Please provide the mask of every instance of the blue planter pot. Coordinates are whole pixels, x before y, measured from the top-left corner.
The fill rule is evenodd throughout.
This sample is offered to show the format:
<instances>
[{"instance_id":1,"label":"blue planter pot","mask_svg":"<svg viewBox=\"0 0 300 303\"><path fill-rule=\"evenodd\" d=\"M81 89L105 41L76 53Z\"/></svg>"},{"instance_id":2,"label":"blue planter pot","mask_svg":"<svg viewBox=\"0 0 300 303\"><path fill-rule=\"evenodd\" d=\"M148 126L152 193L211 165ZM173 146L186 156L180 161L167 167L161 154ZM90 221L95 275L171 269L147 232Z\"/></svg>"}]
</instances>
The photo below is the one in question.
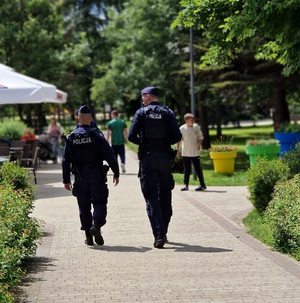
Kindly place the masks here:
<instances>
[{"instance_id":1,"label":"blue planter pot","mask_svg":"<svg viewBox=\"0 0 300 303\"><path fill-rule=\"evenodd\" d=\"M295 147L296 143L300 142L300 133L284 132L274 132L274 138L280 141L281 148L280 149L280 156L281 158L284 154L284 153L295 149Z\"/></svg>"}]
</instances>

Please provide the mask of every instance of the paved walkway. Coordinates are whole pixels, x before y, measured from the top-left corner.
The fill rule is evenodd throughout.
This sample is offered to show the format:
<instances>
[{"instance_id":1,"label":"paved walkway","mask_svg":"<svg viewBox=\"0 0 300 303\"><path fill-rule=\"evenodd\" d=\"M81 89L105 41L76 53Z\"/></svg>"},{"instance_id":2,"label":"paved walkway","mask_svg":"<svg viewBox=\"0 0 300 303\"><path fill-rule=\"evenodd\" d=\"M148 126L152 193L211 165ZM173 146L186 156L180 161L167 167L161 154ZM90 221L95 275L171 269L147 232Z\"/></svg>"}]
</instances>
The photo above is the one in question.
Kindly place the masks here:
<instances>
[{"instance_id":1,"label":"paved walkway","mask_svg":"<svg viewBox=\"0 0 300 303\"><path fill-rule=\"evenodd\" d=\"M108 221L102 230L106 245L89 247L84 244L84 234L80 229L76 200L62 186L60 165L43 165L38 172L38 198L35 204L34 216L44 221L44 233L42 244L38 246L37 255L31 262L28 278L20 289L18 302L57 303L101 302L178 303L242 303L246 302L265 303L293 303L300 302L300 264L284 255L271 251L264 245L247 235L240 223L243 216L252 208L247 198L247 187L209 187L205 192L196 192L192 186L188 192L181 192L178 185L173 192L173 215L168 236L170 243L163 249L153 249L153 239L137 177L138 163L135 153L127 151L127 173L120 178L120 184L113 188L111 173L109 177L110 197L108 207Z\"/></svg>"}]
</instances>

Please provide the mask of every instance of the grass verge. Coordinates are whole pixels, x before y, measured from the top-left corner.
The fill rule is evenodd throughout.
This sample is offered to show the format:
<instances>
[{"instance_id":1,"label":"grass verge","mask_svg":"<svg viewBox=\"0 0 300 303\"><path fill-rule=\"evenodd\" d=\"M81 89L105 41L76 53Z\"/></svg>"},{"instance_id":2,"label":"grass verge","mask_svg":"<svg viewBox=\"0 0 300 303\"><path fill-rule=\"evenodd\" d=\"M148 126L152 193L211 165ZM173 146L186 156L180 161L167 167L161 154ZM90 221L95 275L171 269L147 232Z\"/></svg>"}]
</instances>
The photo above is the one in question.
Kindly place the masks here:
<instances>
[{"instance_id":1,"label":"grass verge","mask_svg":"<svg viewBox=\"0 0 300 303\"><path fill-rule=\"evenodd\" d=\"M247 233L248 233L263 243L270 247L274 247L274 241L272 235L272 231L270 227L261 213L260 213L255 209L253 209L243 220Z\"/></svg>"},{"instance_id":2,"label":"grass verge","mask_svg":"<svg viewBox=\"0 0 300 303\"><path fill-rule=\"evenodd\" d=\"M245 147L247 140L251 139L268 138L273 138L273 125L268 125L266 126L241 127L239 128L224 128L222 131L223 143L225 144L230 140L230 144L238 149L237 157L235 163L235 171L233 175L216 174L214 171L213 163L209 155L209 151L203 149L200 153L201 159L201 164L205 180L207 186L247 186L247 172L250 167L250 163L248 155L245 152ZM183 173L174 173L174 179L176 183L180 185L183 184ZM210 133L211 145L216 144L216 130L211 128ZM135 145L129 142L126 147L137 153L138 147ZM190 178L190 185L199 185L199 181L195 180L192 175Z\"/></svg>"}]
</instances>

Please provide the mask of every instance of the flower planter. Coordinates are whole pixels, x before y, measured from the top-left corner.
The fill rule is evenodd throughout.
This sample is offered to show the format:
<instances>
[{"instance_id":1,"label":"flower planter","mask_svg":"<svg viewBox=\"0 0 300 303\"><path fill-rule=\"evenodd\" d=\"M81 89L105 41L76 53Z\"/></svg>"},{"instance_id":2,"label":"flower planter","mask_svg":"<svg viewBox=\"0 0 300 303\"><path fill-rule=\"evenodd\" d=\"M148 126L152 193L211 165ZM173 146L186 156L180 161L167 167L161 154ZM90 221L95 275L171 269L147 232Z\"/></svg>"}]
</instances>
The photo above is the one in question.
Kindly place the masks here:
<instances>
[{"instance_id":1,"label":"flower planter","mask_svg":"<svg viewBox=\"0 0 300 303\"><path fill-rule=\"evenodd\" d=\"M210 152L210 158L213 160L214 170L217 173L228 174L232 174L234 173L235 159L237 156L237 151L229 151L225 152Z\"/></svg>"},{"instance_id":2,"label":"flower planter","mask_svg":"<svg viewBox=\"0 0 300 303\"><path fill-rule=\"evenodd\" d=\"M295 147L296 143L300 142L300 133L298 132L274 132L274 138L280 141L281 148L280 149L280 156L281 158L284 154L284 153L295 149Z\"/></svg>"},{"instance_id":3,"label":"flower planter","mask_svg":"<svg viewBox=\"0 0 300 303\"><path fill-rule=\"evenodd\" d=\"M279 145L281 144L277 144L275 145L246 145L246 154L249 155L250 162L250 166L253 166L255 163L257 158L260 157L264 157L269 160L277 158L279 155L281 146Z\"/></svg>"}]
</instances>

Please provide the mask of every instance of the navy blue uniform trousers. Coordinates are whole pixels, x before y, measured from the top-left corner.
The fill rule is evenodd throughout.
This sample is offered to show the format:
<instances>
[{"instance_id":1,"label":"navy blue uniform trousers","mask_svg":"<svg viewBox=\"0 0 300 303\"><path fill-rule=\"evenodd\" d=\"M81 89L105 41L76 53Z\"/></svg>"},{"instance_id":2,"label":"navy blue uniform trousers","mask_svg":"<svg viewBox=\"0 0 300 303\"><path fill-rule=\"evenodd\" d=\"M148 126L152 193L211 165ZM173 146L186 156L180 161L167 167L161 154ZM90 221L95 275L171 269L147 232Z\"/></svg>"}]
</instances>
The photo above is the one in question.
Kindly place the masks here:
<instances>
[{"instance_id":1,"label":"navy blue uniform trousers","mask_svg":"<svg viewBox=\"0 0 300 303\"><path fill-rule=\"evenodd\" d=\"M174 187L174 182L171 170L170 159L169 153L165 152L146 152L140 161L140 177L141 189L146 202L146 208L152 229L154 237L167 235L169 223L172 215L172 190Z\"/></svg>"},{"instance_id":2,"label":"navy blue uniform trousers","mask_svg":"<svg viewBox=\"0 0 300 303\"><path fill-rule=\"evenodd\" d=\"M104 178L102 169L89 169L85 171L81 171L82 179L77 172L75 175L75 179L73 191L73 195L77 197L77 200L79 208L79 213L81 224L81 230L88 230L92 227L93 223L101 226L105 225L107 213L108 191L107 185ZM93 207L93 214L92 211L92 205Z\"/></svg>"}]
</instances>

